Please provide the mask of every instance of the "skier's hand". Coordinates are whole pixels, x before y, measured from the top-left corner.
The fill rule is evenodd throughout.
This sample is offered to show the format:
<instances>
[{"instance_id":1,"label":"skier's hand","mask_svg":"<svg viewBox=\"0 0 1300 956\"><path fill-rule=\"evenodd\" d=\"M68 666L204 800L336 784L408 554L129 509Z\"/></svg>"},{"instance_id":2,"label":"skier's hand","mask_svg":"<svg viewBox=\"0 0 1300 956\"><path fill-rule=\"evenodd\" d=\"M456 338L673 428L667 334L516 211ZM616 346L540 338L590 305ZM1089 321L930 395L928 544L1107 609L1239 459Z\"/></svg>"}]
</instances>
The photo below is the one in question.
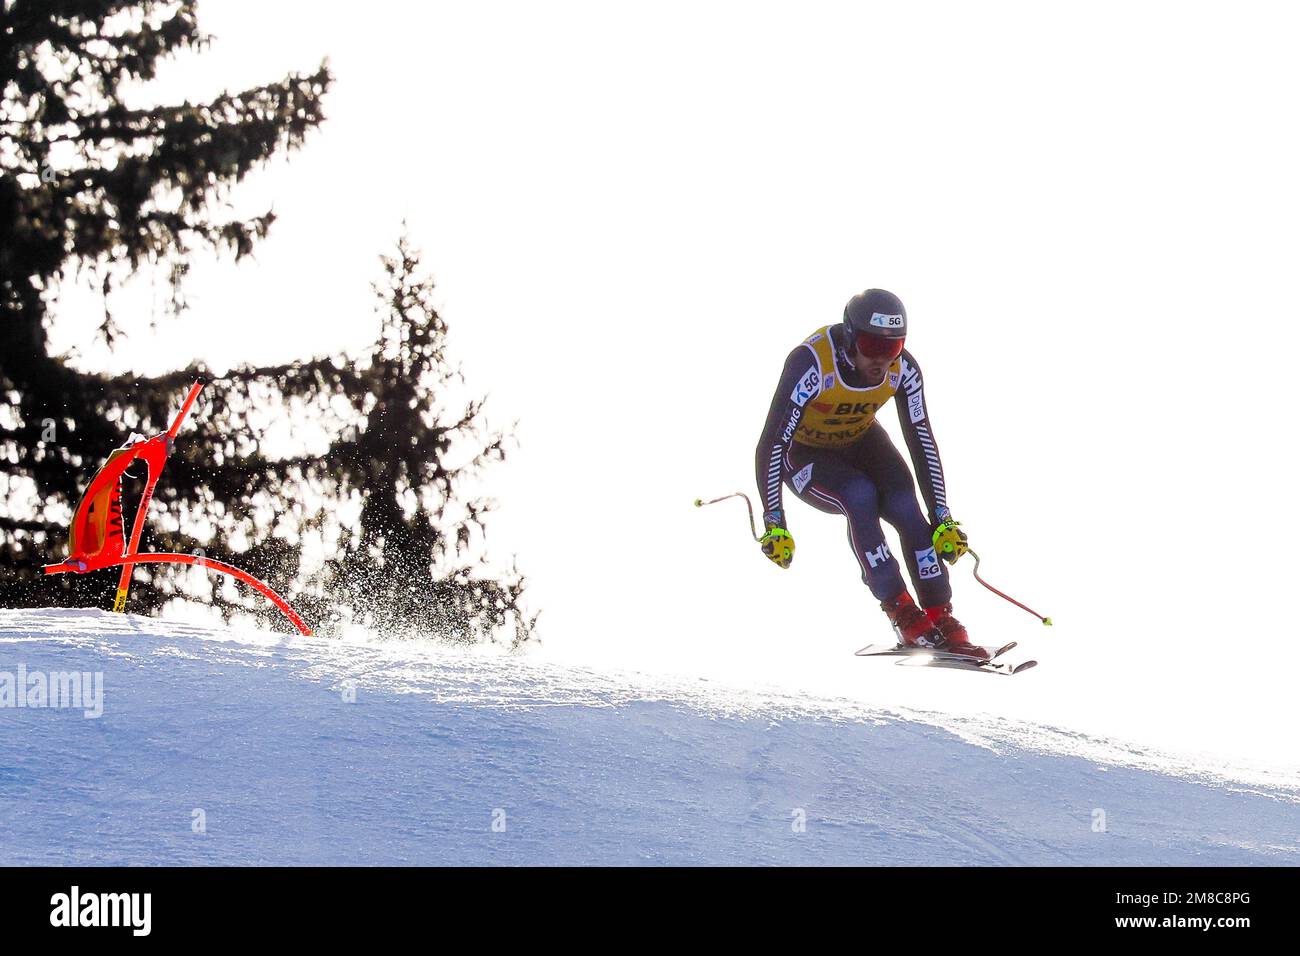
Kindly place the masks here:
<instances>
[{"instance_id":1,"label":"skier's hand","mask_svg":"<svg viewBox=\"0 0 1300 956\"><path fill-rule=\"evenodd\" d=\"M955 564L958 559L968 551L968 537L959 527L959 523L948 516L938 525L933 533L932 540L937 553L940 558L950 564Z\"/></svg>"},{"instance_id":2,"label":"skier's hand","mask_svg":"<svg viewBox=\"0 0 1300 956\"><path fill-rule=\"evenodd\" d=\"M795 545L792 535L781 526L784 522L783 516L779 511L765 514L764 521L766 532L759 540L762 552L774 563L783 568L789 568L794 555Z\"/></svg>"},{"instance_id":3,"label":"skier's hand","mask_svg":"<svg viewBox=\"0 0 1300 956\"><path fill-rule=\"evenodd\" d=\"M789 568L793 558L795 549L794 539L787 530L777 527L768 530L760 540L761 549L768 558L782 568Z\"/></svg>"}]
</instances>

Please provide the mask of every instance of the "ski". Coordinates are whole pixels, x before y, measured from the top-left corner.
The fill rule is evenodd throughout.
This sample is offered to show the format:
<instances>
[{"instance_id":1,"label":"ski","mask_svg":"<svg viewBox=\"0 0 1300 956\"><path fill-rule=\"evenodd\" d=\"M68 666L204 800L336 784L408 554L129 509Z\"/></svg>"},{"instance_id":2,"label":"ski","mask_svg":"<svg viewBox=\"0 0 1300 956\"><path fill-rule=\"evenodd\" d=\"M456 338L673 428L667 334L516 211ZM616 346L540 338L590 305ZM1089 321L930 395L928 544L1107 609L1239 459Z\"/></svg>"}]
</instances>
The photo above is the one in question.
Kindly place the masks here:
<instances>
[{"instance_id":1,"label":"ski","mask_svg":"<svg viewBox=\"0 0 1300 956\"><path fill-rule=\"evenodd\" d=\"M1010 676L1031 669L1038 664L1034 659L1013 665L995 660L1017 646L1017 642L1011 642L995 650L988 659L931 648L909 647L898 645L869 645L855 652L855 656L894 656L907 658L896 663L906 666L944 667L958 669L982 671Z\"/></svg>"},{"instance_id":2,"label":"ski","mask_svg":"<svg viewBox=\"0 0 1300 956\"><path fill-rule=\"evenodd\" d=\"M966 657L923 658L918 656L911 656L896 663L901 666L947 668L1012 676L1035 667L1038 663L1032 659L1014 665L1007 663L997 663Z\"/></svg>"},{"instance_id":3,"label":"ski","mask_svg":"<svg viewBox=\"0 0 1300 956\"><path fill-rule=\"evenodd\" d=\"M960 658L966 660L992 660L997 658L1016 647L1018 642L1013 641L993 651L987 659L940 648L912 647L901 645L869 645L855 652L855 656L903 656L921 654L931 654L936 656Z\"/></svg>"}]
</instances>

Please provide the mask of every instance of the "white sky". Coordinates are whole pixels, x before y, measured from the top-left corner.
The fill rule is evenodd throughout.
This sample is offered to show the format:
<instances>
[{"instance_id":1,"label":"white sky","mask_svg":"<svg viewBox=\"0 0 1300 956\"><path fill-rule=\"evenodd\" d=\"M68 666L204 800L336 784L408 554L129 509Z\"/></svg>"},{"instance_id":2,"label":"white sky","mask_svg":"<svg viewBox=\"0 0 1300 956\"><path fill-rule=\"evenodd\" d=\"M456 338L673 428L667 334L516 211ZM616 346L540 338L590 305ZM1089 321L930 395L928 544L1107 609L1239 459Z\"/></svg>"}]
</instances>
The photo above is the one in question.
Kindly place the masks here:
<instances>
[{"instance_id":1,"label":"white sky","mask_svg":"<svg viewBox=\"0 0 1300 956\"><path fill-rule=\"evenodd\" d=\"M240 187L237 209L257 213L273 200L280 221L251 264L199 264L191 287L192 313L149 334L149 281L117 303L137 333L113 364L154 373L202 357L219 366L361 347L374 338L369 284L404 219L437 279L455 353L501 425L518 418L520 447L488 483L503 505L489 535L498 554L517 553L541 609L545 653L951 709L987 710L1296 768L1291 670L1270 660L1294 638L1285 521L1292 511L1291 362L1297 341L1300 192L1293 15L1284 4L1127 3L579 4L222 3L203 4L200 23L219 38L209 51L166 71L156 88L170 100L265 82L329 57L337 78L323 127L301 151ZM753 487L753 449L785 353L867 286L890 288L906 302L955 515L963 521L991 582L1055 618L1051 631L976 585L966 564L955 573L956 613L985 644L1020 639L1043 666L1013 683L944 672L901 672L850 653L890 635L846 545L843 523L786 498L799 554L787 573L760 557L738 502L698 512L691 500ZM95 311L85 293L63 298L67 341Z\"/></svg>"}]
</instances>

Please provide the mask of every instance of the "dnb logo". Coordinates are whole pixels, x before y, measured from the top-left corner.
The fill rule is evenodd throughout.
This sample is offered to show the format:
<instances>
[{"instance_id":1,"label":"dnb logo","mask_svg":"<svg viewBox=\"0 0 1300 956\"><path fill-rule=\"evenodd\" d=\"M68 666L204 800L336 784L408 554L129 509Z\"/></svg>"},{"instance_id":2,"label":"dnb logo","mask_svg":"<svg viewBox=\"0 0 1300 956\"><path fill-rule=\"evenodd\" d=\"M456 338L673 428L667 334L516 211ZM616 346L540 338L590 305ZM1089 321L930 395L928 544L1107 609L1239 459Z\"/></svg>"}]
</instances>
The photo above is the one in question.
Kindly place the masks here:
<instances>
[{"instance_id":1,"label":"dnb logo","mask_svg":"<svg viewBox=\"0 0 1300 956\"><path fill-rule=\"evenodd\" d=\"M932 547L924 550L914 552L917 564L919 579L926 580L941 577L941 570L935 549Z\"/></svg>"},{"instance_id":2,"label":"dnb logo","mask_svg":"<svg viewBox=\"0 0 1300 956\"><path fill-rule=\"evenodd\" d=\"M801 493L811 480L813 468L813 463L808 463L792 477L792 484L797 493Z\"/></svg>"},{"instance_id":3,"label":"dnb logo","mask_svg":"<svg viewBox=\"0 0 1300 956\"><path fill-rule=\"evenodd\" d=\"M925 414L923 394L920 389L909 395L907 401L910 419L914 423L919 423L925 419Z\"/></svg>"}]
</instances>

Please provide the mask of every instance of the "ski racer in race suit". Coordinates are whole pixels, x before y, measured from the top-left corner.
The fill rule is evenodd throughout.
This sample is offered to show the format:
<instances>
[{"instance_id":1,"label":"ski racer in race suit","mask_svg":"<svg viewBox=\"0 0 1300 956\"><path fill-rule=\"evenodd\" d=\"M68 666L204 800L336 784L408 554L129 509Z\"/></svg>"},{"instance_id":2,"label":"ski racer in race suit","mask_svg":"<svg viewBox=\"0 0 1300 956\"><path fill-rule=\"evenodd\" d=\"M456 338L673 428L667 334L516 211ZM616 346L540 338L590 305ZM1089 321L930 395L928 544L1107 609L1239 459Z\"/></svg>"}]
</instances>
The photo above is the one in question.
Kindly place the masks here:
<instances>
[{"instance_id":1,"label":"ski racer in race suit","mask_svg":"<svg viewBox=\"0 0 1300 956\"><path fill-rule=\"evenodd\" d=\"M888 291L870 289L850 299L841 322L815 331L788 355L756 450L756 476L764 511L763 553L781 568L788 568L795 552L783 509L782 484L788 485L800 499L820 511L846 517L849 542L868 588L881 605L903 646L940 647L983 658L988 652L970 643L966 630L953 616L950 580L940 557L952 564L966 549L966 537L949 513L942 467L925 400L921 370L904 345L908 322L902 302ZM921 513L911 472L875 415L895 395L898 416L929 515ZM894 556L883 536L882 518L897 530L904 554ZM914 602L902 579L901 557L921 605Z\"/></svg>"}]
</instances>

